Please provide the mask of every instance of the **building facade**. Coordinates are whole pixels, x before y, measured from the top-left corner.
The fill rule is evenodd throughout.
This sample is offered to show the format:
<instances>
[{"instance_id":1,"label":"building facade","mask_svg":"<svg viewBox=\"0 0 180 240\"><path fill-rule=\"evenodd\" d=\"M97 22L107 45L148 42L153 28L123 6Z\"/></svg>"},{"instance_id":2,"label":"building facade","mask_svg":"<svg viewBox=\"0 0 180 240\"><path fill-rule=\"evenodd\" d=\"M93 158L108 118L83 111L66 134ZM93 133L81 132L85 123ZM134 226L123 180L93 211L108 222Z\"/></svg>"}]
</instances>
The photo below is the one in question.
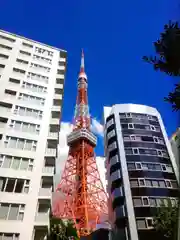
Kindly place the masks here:
<instances>
[{"instance_id":1,"label":"building facade","mask_svg":"<svg viewBox=\"0 0 180 240\"><path fill-rule=\"evenodd\" d=\"M0 31L0 81L1 85L0 90L0 239L17 240L42 240L46 236L49 226L49 217L51 206L51 194L53 187L53 179L55 168L55 162L57 149L59 128L63 95L65 70L66 70L66 51L51 47L4 31Z\"/></svg>"},{"instance_id":2,"label":"building facade","mask_svg":"<svg viewBox=\"0 0 180 240\"><path fill-rule=\"evenodd\" d=\"M168 204L169 199L172 205L177 204L178 191L178 187L177 183L178 175L177 167L165 129L160 115L156 109L147 106L131 104L119 104L112 107L104 107L105 134L105 150L107 171L108 187L107 185L110 200L109 211L109 216L112 227L116 229L120 239L129 240L148 240L157 237L157 233L153 227L153 216L157 213L157 208L163 204Z\"/></svg>"},{"instance_id":3,"label":"building facade","mask_svg":"<svg viewBox=\"0 0 180 240\"><path fill-rule=\"evenodd\" d=\"M178 128L175 133L174 133L170 139L170 141L173 153L179 170L180 168L180 128Z\"/></svg>"}]
</instances>

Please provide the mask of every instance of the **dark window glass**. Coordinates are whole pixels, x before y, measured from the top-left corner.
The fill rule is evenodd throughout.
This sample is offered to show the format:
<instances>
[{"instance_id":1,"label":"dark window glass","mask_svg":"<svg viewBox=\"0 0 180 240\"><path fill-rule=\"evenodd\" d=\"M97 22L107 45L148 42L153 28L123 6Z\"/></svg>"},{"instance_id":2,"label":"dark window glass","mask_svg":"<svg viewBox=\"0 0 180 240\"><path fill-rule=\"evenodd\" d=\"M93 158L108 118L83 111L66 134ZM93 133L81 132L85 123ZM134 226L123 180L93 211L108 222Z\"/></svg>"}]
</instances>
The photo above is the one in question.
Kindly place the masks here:
<instances>
[{"instance_id":1,"label":"dark window glass","mask_svg":"<svg viewBox=\"0 0 180 240\"><path fill-rule=\"evenodd\" d=\"M145 181L143 179L139 179L139 185L141 186L145 186Z\"/></svg>"},{"instance_id":2,"label":"dark window glass","mask_svg":"<svg viewBox=\"0 0 180 240\"><path fill-rule=\"evenodd\" d=\"M128 129L128 124L121 124L122 129Z\"/></svg>"},{"instance_id":3,"label":"dark window glass","mask_svg":"<svg viewBox=\"0 0 180 240\"><path fill-rule=\"evenodd\" d=\"M148 198L143 198L143 204L145 205L149 205Z\"/></svg>"},{"instance_id":4,"label":"dark window glass","mask_svg":"<svg viewBox=\"0 0 180 240\"><path fill-rule=\"evenodd\" d=\"M173 188L178 188L178 186L176 182L172 181L171 184Z\"/></svg>"},{"instance_id":5,"label":"dark window glass","mask_svg":"<svg viewBox=\"0 0 180 240\"><path fill-rule=\"evenodd\" d=\"M15 188L15 192L17 193L21 193L23 190L24 180L22 179L17 179L16 187Z\"/></svg>"},{"instance_id":6,"label":"dark window glass","mask_svg":"<svg viewBox=\"0 0 180 240\"><path fill-rule=\"evenodd\" d=\"M15 179L13 179L9 178L7 183L5 191L8 192L13 192L15 184Z\"/></svg>"},{"instance_id":7,"label":"dark window glass","mask_svg":"<svg viewBox=\"0 0 180 240\"><path fill-rule=\"evenodd\" d=\"M141 136L141 140L144 141L153 142L153 137L149 136Z\"/></svg>"}]
</instances>

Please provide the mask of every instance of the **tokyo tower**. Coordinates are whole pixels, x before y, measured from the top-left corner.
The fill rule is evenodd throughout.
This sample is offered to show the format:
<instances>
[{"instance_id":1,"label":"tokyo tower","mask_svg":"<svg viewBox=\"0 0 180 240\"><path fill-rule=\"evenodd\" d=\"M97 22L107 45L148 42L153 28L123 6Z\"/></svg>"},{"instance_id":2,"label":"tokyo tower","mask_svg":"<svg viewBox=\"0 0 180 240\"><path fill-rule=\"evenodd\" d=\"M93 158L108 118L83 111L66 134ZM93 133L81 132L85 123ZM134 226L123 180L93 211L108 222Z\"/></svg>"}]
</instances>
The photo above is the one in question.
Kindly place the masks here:
<instances>
[{"instance_id":1,"label":"tokyo tower","mask_svg":"<svg viewBox=\"0 0 180 240\"><path fill-rule=\"evenodd\" d=\"M80 73L79 73L77 86L78 90L76 102L73 130L67 137L67 142L69 147L69 151L65 166L60 183L57 187L53 204L53 215L62 219L72 219L74 222L79 236L84 236L89 235L92 231L96 229L96 224L107 220L108 211L107 202L107 196L102 184L99 173L97 168L94 150L97 142L97 138L90 130L91 121L89 111L87 90L88 86L87 76L85 72L84 63L84 55L82 50Z\"/></svg>"}]
</instances>

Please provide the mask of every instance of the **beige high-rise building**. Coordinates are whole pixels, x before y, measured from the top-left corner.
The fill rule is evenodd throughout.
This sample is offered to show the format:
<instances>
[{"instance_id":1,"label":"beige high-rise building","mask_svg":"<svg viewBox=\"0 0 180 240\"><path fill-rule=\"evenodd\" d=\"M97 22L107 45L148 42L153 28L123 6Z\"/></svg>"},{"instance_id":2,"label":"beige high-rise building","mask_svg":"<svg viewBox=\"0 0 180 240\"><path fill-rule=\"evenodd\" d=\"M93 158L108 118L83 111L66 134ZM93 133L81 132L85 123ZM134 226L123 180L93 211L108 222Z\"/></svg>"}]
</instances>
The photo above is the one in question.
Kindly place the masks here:
<instances>
[{"instance_id":1,"label":"beige high-rise building","mask_svg":"<svg viewBox=\"0 0 180 240\"><path fill-rule=\"evenodd\" d=\"M45 240L49 225L49 216L51 208L51 194L53 187L53 178L55 170L55 162L57 150L59 128L61 112L66 64L66 51L62 50L13 34L0 30L0 239L5 240Z\"/></svg>"}]
</instances>

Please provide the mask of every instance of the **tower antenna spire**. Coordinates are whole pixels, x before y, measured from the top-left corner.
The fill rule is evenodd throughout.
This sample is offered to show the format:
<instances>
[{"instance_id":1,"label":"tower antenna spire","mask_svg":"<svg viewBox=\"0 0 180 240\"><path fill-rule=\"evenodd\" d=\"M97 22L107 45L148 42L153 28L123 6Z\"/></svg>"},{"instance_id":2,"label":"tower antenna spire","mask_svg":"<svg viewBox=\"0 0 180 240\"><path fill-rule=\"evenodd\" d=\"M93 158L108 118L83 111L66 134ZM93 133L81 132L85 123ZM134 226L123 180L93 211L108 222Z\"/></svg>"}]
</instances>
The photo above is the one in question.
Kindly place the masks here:
<instances>
[{"instance_id":1,"label":"tower antenna spire","mask_svg":"<svg viewBox=\"0 0 180 240\"><path fill-rule=\"evenodd\" d=\"M102 184L96 163L96 157L94 151L97 141L97 137L90 131L90 118L88 102L88 90L87 77L84 70L84 54L82 49L81 58L81 64L77 87L77 96L74 119L73 130L67 137L67 142L69 147L69 151L64 170L59 184L56 190L57 196L53 202L53 215L62 219L73 219L79 236L85 236L90 234L92 230L96 229L97 221L103 220L107 220L108 213L107 200L107 196Z\"/></svg>"}]
</instances>

